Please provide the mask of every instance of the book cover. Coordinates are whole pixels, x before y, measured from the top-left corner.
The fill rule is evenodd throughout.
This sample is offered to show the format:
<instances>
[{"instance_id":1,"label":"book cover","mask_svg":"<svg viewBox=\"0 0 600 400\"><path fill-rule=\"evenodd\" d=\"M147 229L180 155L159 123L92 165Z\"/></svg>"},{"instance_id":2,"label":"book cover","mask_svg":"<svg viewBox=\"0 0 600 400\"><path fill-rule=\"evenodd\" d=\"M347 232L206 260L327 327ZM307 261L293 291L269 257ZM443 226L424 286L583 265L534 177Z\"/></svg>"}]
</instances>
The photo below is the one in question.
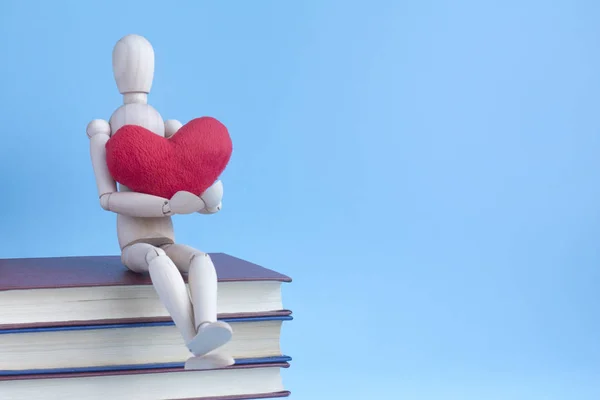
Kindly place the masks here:
<instances>
[{"instance_id":1,"label":"book cover","mask_svg":"<svg viewBox=\"0 0 600 400\"><path fill-rule=\"evenodd\" d=\"M152 285L149 274L140 274L129 271L122 263L120 256L78 256L70 257L31 258L0 259L0 291L13 290L107 286L142 285ZM291 282L291 278L285 275L224 253L209 253L215 266L219 282L270 281ZM183 276L187 283L187 276Z\"/></svg>"}]
</instances>

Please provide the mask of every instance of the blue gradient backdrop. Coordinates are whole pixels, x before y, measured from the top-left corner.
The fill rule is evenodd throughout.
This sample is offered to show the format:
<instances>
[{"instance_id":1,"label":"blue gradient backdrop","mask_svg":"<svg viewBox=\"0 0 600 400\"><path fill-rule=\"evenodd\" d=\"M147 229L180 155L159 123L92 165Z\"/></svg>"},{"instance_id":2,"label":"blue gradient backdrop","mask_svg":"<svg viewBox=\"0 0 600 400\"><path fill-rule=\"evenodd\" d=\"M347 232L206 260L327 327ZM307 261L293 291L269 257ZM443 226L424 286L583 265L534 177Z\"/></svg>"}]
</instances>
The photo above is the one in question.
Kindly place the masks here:
<instances>
[{"instance_id":1,"label":"blue gradient backdrop","mask_svg":"<svg viewBox=\"0 0 600 400\"><path fill-rule=\"evenodd\" d=\"M0 5L0 125L2 129L0 181L2 185L0 257L118 254L114 216L99 208L84 127L94 118L107 118L121 103L110 69L113 43L129 32L145 35L156 50L155 84L149 100L164 117L186 121L206 114L220 119L229 127L236 149L224 177L224 210L216 216L176 216L177 239L207 251L224 251L291 275L295 282L285 288L285 304L295 312L295 320L284 327L283 350L295 359L283 378L296 399L597 400L600 396L600 2L588 1L327 1L171 1L4 1Z\"/></svg>"}]
</instances>

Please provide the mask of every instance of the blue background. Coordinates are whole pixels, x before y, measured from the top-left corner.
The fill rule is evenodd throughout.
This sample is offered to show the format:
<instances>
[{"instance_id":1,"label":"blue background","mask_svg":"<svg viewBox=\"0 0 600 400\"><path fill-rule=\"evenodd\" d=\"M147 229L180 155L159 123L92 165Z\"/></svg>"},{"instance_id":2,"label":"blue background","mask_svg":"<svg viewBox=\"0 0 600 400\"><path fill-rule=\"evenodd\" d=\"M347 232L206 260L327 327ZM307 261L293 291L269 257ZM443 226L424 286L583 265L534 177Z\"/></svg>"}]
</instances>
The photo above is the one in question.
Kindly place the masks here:
<instances>
[{"instance_id":1,"label":"blue background","mask_svg":"<svg viewBox=\"0 0 600 400\"><path fill-rule=\"evenodd\" d=\"M0 3L1 209L1 257L118 254L114 216L99 207L84 128L91 119L108 117L122 102L111 73L111 52L116 40L131 32L147 36L156 50L156 75L149 102L167 119L186 121L204 114L216 117L228 126L234 142L234 156L223 178L225 192L223 212L213 216L176 216L177 240L207 251L223 251L289 274L295 281L284 289L285 305L293 310L296 318L284 328L283 350L295 359L283 378L295 399L570 399L600 399L600 160L600 27L600 2L588 1L337 1L171 1L4 1Z\"/></svg>"}]
</instances>

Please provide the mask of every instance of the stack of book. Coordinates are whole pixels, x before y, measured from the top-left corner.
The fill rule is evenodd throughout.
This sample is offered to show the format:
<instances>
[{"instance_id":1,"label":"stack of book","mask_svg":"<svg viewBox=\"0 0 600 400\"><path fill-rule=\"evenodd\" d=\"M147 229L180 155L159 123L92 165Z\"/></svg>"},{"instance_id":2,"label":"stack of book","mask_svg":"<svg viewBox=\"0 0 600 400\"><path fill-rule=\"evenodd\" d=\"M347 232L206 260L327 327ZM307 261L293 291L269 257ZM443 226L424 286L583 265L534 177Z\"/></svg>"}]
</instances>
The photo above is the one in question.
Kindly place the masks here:
<instances>
[{"instance_id":1,"label":"stack of book","mask_svg":"<svg viewBox=\"0 0 600 400\"><path fill-rule=\"evenodd\" d=\"M282 283L291 281L290 277L222 253L211 254L218 276L218 318L228 322L233 330L233 339L225 346L236 361L235 365L222 369L203 371L184 370L184 363L191 356L182 338L159 299L148 276L127 271L117 256L14 259L0 259L0 399L112 399L257 399L289 396L282 383L281 368L289 367L290 358L281 352L280 337L283 323L292 319L290 311L284 309L282 301Z\"/></svg>"}]
</instances>

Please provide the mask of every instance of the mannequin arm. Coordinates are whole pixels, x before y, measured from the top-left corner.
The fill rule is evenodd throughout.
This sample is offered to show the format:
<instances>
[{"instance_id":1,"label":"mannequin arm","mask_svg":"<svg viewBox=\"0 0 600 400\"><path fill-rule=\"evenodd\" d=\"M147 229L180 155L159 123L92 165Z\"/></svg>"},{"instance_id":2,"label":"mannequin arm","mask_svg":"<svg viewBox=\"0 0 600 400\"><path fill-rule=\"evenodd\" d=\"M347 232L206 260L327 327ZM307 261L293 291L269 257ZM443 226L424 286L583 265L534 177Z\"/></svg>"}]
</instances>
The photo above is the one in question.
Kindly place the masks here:
<instances>
[{"instance_id":1,"label":"mannequin arm","mask_svg":"<svg viewBox=\"0 0 600 400\"><path fill-rule=\"evenodd\" d=\"M110 137L110 127L107 121L95 120L88 125L87 132L90 142L90 153L101 207L105 210L132 217L159 217L170 216L172 213L170 207L169 200L161 197L145 194L133 192L117 192L116 183L110 174L106 161L106 151L105 146Z\"/></svg>"},{"instance_id":2,"label":"mannequin arm","mask_svg":"<svg viewBox=\"0 0 600 400\"><path fill-rule=\"evenodd\" d=\"M172 215L170 207L169 201L161 197L135 192L113 192L111 193L106 193L100 196L100 203L102 208L115 213L132 217L152 218L153 217L163 217Z\"/></svg>"}]
</instances>

